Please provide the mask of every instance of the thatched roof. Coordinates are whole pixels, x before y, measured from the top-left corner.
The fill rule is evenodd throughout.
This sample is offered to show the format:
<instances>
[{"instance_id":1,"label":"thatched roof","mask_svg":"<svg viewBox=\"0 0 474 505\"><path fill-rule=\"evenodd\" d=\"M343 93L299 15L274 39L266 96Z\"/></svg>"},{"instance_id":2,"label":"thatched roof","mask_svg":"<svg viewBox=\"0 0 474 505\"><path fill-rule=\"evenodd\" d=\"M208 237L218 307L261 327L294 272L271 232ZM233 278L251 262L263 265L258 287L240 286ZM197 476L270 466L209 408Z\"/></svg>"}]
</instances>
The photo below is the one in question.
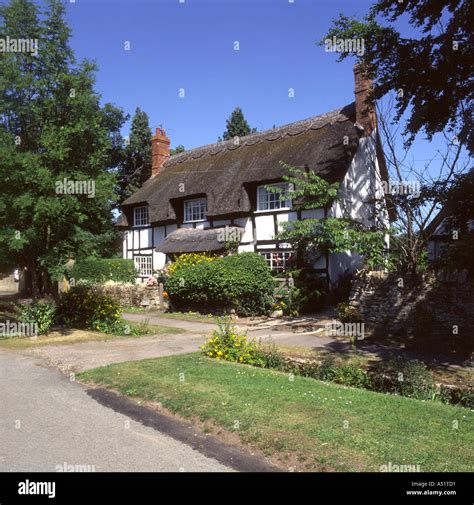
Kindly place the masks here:
<instances>
[{"instance_id":1,"label":"thatched roof","mask_svg":"<svg viewBox=\"0 0 474 505\"><path fill-rule=\"evenodd\" d=\"M124 215L117 225L126 226L131 219L130 210L134 205L149 204L150 223L164 223L179 220L179 214L183 199L202 195L207 197L208 214L210 218L232 214L245 213L251 210L252 192L248 188L258 183L268 183L280 180L286 173L279 161L298 167L311 169L331 182L342 180L357 149L359 137L354 125L355 117L354 104L332 112L241 138L238 144L231 140L204 146L172 156L164 165L159 174L151 178L137 191L122 204Z\"/></svg>"},{"instance_id":2,"label":"thatched roof","mask_svg":"<svg viewBox=\"0 0 474 505\"><path fill-rule=\"evenodd\" d=\"M222 239L226 236L240 236L244 228L238 227L231 227L229 226L225 228L199 229L180 228L169 234L163 242L161 242L155 250L167 254L225 250L226 241Z\"/></svg>"}]
</instances>

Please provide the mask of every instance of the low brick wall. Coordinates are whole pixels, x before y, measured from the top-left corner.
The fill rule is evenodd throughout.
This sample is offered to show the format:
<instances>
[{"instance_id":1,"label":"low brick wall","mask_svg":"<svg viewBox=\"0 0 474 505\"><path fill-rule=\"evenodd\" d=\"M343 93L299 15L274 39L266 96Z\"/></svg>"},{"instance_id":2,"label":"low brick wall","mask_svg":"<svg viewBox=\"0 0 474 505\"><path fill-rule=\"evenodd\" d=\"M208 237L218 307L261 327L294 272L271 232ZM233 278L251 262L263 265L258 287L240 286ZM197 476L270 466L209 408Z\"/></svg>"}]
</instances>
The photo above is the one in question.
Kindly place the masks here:
<instances>
[{"instance_id":1,"label":"low brick wall","mask_svg":"<svg viewBox=\"0 0 474 505\"><path fill-rule=\"evenodd\" d=\"M383 272L361 271L355 275L348 306L358 311L363 316L367 331L375 335L402 336L422 340L425 336L427 344L440 344L447 349L462 349L466 351L473 350L474 330L474 283L466 271L425 275L414 281ZM426 346L427 351L433 350Z\"/></svg>"}]
</instances>

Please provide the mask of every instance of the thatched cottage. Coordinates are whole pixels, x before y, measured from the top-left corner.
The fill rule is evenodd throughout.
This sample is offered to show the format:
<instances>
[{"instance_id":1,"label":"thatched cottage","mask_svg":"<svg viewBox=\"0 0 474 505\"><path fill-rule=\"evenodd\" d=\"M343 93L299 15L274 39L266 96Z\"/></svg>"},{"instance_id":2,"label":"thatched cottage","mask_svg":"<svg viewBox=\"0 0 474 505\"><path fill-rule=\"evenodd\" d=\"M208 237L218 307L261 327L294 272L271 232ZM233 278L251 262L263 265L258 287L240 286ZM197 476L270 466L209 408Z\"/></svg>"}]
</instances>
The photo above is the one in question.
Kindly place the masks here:
<instances>
[{"instance_id":1,"label":"thatched cottage","mask_svg":"<svg viewBox=\"0 0 474 505\"><path fill-rule=\"evenodd\" d=\"M134 259L142 280L166 264L173 255L188 252L225 250L225 239L238 238L238 251L256 251L264 256L270 268L282 271L293 253L288 245L275 238L280 222L291 220L347 215L368 225L388 227L389 218L381 181L387 181L387 173L377 132L375 112L364 104L370 85L355 66L355 102L334 111L244 137L207 145L170 156L170 141L163 129L157 129L152 141L153 164L151 178L123 203L119 224L124 230L123 257ZM331 182L339 182L341 200L330 207L302 211L293 209L291 201L283 201L278 193L268 191L268 185L276 185L284 191L283 177L286 173L280 162L313 171ZM344 254L322 255L313 267L334 284L340 275L359 266L360 258L349 251Z\"/></svg>"}]
</instances>

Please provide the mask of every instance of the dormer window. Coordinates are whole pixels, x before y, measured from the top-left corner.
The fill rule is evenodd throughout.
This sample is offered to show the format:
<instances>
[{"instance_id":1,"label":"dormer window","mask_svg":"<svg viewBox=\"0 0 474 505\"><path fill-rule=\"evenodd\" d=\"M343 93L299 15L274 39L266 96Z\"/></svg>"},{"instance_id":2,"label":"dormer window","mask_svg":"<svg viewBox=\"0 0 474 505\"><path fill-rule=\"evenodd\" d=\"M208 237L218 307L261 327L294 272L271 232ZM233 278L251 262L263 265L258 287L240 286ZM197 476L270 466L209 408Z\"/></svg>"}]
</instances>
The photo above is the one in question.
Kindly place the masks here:
<instances>
[{"instance_id":1,"label":"dormer window","mask_svg":"<svg viewBox=\"0 0 474 505\"><path fill-rule=\"evenodd\" d=\"M184 222L187 223L197 222L206 220L207 209L207 205L206 198L199 198L195 199L189 200L184 201Z\"/></svg>"},{"instance_id":2,"label":"dormer window","mask_svg":"<svg viewBox=\"0 0 474 505\"><path fill-rule=\"evenodd\" d=\"M280 183L276 184L270 184L257 187L257 211L267 211L291 208L291 199L285 200L281 197L286 194L291 188L289 183ZM277 189L276 191L269 191L269 187Z\"/></svg>"},{"instance_id":3,"label":"dormer window","mask_svg":"<svg viewBox=\"0 0 474 505\"><path fill-rule=\"evenodd\" d=\"M134 226L147 226L149 223L149 221L148 206L144 206L140 207L136 207L134 210Z\"/></svg>"}]
</instances>

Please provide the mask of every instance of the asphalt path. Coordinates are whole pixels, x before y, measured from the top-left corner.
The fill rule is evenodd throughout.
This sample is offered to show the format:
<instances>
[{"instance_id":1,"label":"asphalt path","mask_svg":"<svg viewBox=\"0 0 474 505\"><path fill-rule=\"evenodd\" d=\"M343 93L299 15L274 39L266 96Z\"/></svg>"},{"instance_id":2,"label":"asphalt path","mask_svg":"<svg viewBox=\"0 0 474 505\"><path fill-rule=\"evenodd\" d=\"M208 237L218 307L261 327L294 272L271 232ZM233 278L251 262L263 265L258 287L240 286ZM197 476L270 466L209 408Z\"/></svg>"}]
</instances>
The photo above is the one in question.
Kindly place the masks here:
<instances>
[{"instance_id":1,"label":"asphalt path","mask_svg":"<svg viewBox=\"0 0 474 505\"><path fill-rule=\"evenodd\" d=\"M215 459L204 455L190 446L150 426L145 425L131 417L96 400L88 393L86 387L71 380L57 371L37 366L33 358L0 349L0 471L50 472L73 469L77 471L170 471L174 472L205 471L231 471L230 467L220 463Z\"/></svg>"}]
</instances>

